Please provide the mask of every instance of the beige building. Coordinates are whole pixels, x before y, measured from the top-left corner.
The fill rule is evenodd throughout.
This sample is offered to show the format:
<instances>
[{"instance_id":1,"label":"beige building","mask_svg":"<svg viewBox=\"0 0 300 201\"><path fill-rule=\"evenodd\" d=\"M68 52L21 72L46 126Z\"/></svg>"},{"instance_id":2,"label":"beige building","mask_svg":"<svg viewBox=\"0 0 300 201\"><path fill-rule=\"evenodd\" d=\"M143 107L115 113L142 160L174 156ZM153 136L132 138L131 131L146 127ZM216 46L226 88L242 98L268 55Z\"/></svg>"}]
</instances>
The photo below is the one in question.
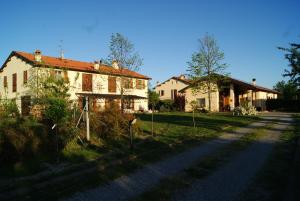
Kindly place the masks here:
<instances>
[{"instance_id":1,"label":"beige building","mask_svg":"<svg viewBox=\"0 0 300 201\"><path fill-rule=\"evenodd\" d=\"M186 87L190 85L191 81L192 80L186 79L187 78L183 75L179 75L181 76L175 77L175 76L161 83L157 84L154 88L155 92L157 92L159 95L160 100L165 100L169 99L172 100L178 95L179 91Z\"/></svg>"},{"instance_id":2,"label":"beige building","mask_svg":"<svg viewBox=\"0 0 300 201\"><path fill-rule=\"evenodd\" d=\"M27 106L30 102L32 95L27 85L27 83L31 76L35 75L38 73L48 73L68 80L70 84L69 94L71 100L82 104L83 97L88 96L91 102L91 106L95 109L100 109L114 101L120 104L121 86L121 77L125 82L124 87L125 109L130 111L147 110L148 108L148 82L150 78L139 73L122 68L121 70L115 61L111 67L100 62L85 62L72 60L59 57L43 56L39 50L32 54L30 53L13 51L7 59L0 69L0 99L15 99L20 110L24 114L28 112Z\"/></svg>"},{"instance_id":3,"label":"beige building","mask_svg":"<svg viewBox=\"0 0 300 201\"><path fill-rule=\"evenodd\" d=\"M228 78L225 83L213 86L214 90L211 94L211 110L216 112L217 111L229 111L233 110L236 106L249 106L253 105L260 111L266 110L266 99L276 99L279 92L274 90L263 87L256 85L256 81L254 78L252 83L246 82L232 78ZM185 96L185 111L191 111L190 103L194 100L198 101L200 107L203 108L208 109L209 102L207 90L203 89L204 90L195 91L190 85L178 91Z\"/></svg>"}]
</instances>

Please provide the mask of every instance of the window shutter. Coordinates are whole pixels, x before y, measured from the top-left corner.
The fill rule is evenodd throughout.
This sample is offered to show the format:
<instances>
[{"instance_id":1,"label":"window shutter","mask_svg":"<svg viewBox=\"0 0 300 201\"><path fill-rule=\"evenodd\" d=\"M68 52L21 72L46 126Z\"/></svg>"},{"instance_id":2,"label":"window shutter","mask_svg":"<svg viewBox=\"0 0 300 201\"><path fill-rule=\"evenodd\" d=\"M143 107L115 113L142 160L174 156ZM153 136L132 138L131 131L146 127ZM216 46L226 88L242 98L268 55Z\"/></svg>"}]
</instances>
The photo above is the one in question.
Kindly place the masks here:
<instances>
[{"instance_id":1,"label":"window shutter","mask_svg":"<svg viewBox=\"0 0 300 201\"><path fill-rule=\"evenodd\" d=\"M6 89L8 85L7 80L7 76L4 76L4 84L3 84Z\"/></svg>"},{"instance_id":2,"label":"window shutter","mask_svg":"<svg viewBox=\"0 0 300 201\"><path fill-rule=\"evenodd\" d=\"M68 71L64 71L64 80L65 82L69 82L68 73Z\"/></svg>"},{"instance_id":3,"label":"window shutter","mask_svg":"<svg viewBox=\"0 0 300 201\"><path fill-rule=\"evenodd\" d=\"M145 84L145 80L142 80L142 89L145 89L146 85Z\"/></svg>"},{"instance_id":4,"label":"window shutter","mask_svg":"<svg viewBox=\"0 0 300 201\"><path fill-rule=\"evenodd\" d=\"M130 89L133 89L133 79L130 79Z\"/></svg>"},{"instance_id":5,"label":"window shutter","mask_svg":"<svg viewBox=\"0 0 300 201\"><path fill-rule=\"evenodd\" d=\"M111 92L116 92L116 77L108 77L108 91Z\"/></svg>"},{"instance_id":6,"label":"window shutter","mask_svg":"<svg viewBox=\"0 0 300 201\"><path fill-rule=\"evenodd\" d=\"M53 77L55 76L55 70L50 70L50 76Z\"/></svg>"},{"instance_id":7,"label":"window shutter","mask_svg":"<svg viewBox=\"0 0 300 201\"><path fill-rule=\"evenodd\" d=\"M28 76L27 71L24 71L23 74L23 84L26 84L28 79Z\"/></svg>"},{"instance_id":8,"label":"window shutter","mask_svg":"<svg viewBox=\"0 0 300 201\"><path fill-rule=\"evenodd\" d=\"M92 91L92 74L82 74L82 91Z\"/></svg>"},{"instance_id":9,"label":"window shutter","mask_svg":"<svg viewBox=\"0 0 300 201\"><path fill-rule=\"evenodd\" d=\"M12 85L13 89L12 91L15 92L17 91L17 74L15 73L11 76L13 76L13 84L12 82L13 86Z\"/></svg>"}]
</instances>

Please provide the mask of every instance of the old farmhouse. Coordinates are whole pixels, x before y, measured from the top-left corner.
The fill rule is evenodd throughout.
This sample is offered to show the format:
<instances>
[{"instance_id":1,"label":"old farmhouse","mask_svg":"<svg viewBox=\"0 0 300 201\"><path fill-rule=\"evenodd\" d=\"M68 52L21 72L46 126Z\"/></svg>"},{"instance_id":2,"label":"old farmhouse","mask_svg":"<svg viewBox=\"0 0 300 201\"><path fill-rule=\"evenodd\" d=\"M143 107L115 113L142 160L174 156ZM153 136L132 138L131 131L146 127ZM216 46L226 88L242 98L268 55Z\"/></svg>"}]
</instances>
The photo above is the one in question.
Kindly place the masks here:
<instances>
[{"instance_id":1,"label":"old farmhouse","mask_svg":"<svg viewBox=\"0 0 300 201\"><path fill-rule=\"evenodd\" d=\"M113 62L112 66L105 65L101 61L93 62L85 62L72 60L61 57L42 56L42 52L38 50L32 53L13 51L9 56L0 69L0 98L15 99L18 106L22 114L28 113L28 107L32 95L29 90L27 83L31 76L40 72L47 71L51 75L69 80L70 86L69 92L71 101L78 102L82 101L82 97L86 96L90 97L91 105L94 109L101 109L113 101L120 104L121 88L121 77L123 81L123 85L125 102L125 109L129 111L148 110L148 103L147 94L149 77L124 68L120 68L117 62Z\"/></svg>"}]
</instances>

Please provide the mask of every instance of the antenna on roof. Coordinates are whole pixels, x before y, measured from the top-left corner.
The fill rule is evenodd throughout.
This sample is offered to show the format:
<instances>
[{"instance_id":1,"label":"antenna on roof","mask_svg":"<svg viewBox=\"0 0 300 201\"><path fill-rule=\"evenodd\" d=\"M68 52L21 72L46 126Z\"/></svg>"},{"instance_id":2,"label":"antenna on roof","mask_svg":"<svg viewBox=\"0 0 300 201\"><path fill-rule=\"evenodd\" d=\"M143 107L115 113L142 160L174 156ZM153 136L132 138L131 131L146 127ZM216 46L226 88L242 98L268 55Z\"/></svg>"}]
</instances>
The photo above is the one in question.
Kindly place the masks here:
<instances>
[{"instance_id":1,"label":"antenna on roof","mask_svg":"<svg viewBox=\"0 0 300 201\"><path fill-rule=\"evenodd\" d=\"M63 44L63 40L60 40L59 48L60 52L60 59L64 59L64 55L63 46L62 48Z\"/></svg>"}]
</instances>

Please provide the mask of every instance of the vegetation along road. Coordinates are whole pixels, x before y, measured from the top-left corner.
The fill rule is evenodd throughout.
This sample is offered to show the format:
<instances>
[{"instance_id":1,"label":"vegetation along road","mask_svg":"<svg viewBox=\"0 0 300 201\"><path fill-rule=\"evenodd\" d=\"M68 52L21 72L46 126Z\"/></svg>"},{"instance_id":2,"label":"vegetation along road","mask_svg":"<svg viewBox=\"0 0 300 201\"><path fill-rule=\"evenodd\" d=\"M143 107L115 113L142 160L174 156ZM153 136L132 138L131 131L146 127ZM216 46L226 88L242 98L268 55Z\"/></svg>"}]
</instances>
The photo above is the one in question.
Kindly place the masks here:
<instances>
[{"instance_id":1,"label":"vegetation along road","mask_svg":"<svg viewBox=\"0 0 300 201\"><path fill-rule=\"evenodd\" d=\"M264 116L262 121L253 123L244 128L240 128L235 131L224 133L218 138L184 152L163 160L146 166L129 175L120 177L109 183L93 189L78 193L65 200L118 200L141 199L145 198L151 199L147 194L147 190L158 196L156 187L162 185L160 190L164 190L164 179L172 177L181 176L182 171L194 166L200 161L222 149L229 146L235 146L235 143L242 141L242 139L248 139L248 145L241 149L239 154L232 158L228 164L223 166L204 179L194 180L192 185L182 189L176 193L172 193L171 200L234 200L246 187L250 180L264 163L274 144L279 138L281 132L289 126L291 119L289 115L281 115L277 116ZM244 136L252 136L256 133L256 138L247 138ZM144 193L140 199L136 197ZM160 199L158 197L152 199Z\"/></svg>"}]
</instances>

